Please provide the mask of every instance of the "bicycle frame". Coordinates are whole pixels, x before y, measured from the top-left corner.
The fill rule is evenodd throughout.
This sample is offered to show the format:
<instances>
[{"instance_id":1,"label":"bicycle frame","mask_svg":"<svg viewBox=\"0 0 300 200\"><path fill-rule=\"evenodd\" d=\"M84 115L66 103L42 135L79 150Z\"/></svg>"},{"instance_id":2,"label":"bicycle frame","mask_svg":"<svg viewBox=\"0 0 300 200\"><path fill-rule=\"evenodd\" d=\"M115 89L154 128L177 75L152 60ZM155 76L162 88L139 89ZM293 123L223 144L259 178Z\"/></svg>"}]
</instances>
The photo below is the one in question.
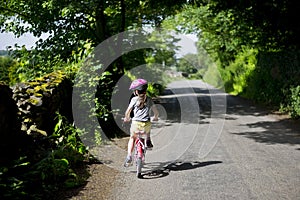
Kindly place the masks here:
<instances>
[{"instance_id":1,"label":"bicycle frame","mask_svg":"<svg viewBox=\"0 0 300 200\"><path fill-rule=\"evenodd\" d=\"M145 131L144 131L138 130L140 131L135 131L136 138L134 142L135 148L134 156L134 160L136 164L136 169L137 173L136 173L138 178L143 178L143 176L141 174L142 168L145 161L145 156L147 148L147 135ZM122 126L123 128L124 126L124 120ZM122 118L123 120L125 119L123 118Z\"/></svg>"},{"instance_id":2,"label":"bicycle frame","mask_svg":"<svg viewBox=\"0 0 300 200\"><path fill-rule=\"evenodd\" d=\"M146 137L146 133L143 131L138 131L137 133L136 131L137 137L135 141L135 154L134 156L136 164L137 170L137 176L138 178L142 178L141 172L142 170L143 164L145 161L145 157L147 146L146 139L143 137Z\"/></svg>"}]
</instances>

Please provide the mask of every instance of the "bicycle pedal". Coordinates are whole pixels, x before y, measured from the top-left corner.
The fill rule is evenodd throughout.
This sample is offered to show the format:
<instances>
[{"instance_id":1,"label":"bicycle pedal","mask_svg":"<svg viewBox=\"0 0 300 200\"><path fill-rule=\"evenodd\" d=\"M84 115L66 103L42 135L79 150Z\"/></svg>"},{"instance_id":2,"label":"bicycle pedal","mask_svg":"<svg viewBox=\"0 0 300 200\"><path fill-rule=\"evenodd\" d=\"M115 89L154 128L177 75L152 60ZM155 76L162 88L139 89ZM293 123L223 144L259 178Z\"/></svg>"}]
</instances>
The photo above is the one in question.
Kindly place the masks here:
<instances>
[{"instance_id":1,"label":"bicycle pedal","mask_svg":"<svg viewBox=\"0 0 300 200\"><path fill-rule=\"evenodd\" d=\"M129 167L133 165L132 161L131 163L124 163L124 167Z\"/></svg>"}]
</instances>

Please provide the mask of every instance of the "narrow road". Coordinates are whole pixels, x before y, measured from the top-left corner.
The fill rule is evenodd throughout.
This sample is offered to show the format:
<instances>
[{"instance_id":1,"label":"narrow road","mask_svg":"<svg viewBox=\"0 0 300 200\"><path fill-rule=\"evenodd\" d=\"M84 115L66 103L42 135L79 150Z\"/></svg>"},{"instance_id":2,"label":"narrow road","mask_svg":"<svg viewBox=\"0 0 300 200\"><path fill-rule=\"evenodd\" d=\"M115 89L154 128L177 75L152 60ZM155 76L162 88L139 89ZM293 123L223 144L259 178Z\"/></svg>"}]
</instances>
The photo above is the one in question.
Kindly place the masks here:
<instances>
[{"instance_id":1,"label":"narrow road","mask_svg":"<svg viewBox=\"0 0 300 200\"><path fill-rule=\"evenodd\" d=\"M300 132L297 125L285 118L270 114L265 110L242 99L228 95L211 87L200 81L178 81L169 85L165 93L161 97L158 102L162 120L154 125L152 135L154 146L153 151L147 151L145 168L143 172L144 178L140 179L135 178L134 166L126 169L121 166L127 152L120 150L116 151L112 146L110 156L114 155L120 158L119 161L112 161L108 163L122 172L114 189L111 199L142 199L146 200L185 199L205 200L226 199L230 200L235 199L255 199L262 200L290 199L295 200L300 199Z\"/></svg>"}]
</instances>

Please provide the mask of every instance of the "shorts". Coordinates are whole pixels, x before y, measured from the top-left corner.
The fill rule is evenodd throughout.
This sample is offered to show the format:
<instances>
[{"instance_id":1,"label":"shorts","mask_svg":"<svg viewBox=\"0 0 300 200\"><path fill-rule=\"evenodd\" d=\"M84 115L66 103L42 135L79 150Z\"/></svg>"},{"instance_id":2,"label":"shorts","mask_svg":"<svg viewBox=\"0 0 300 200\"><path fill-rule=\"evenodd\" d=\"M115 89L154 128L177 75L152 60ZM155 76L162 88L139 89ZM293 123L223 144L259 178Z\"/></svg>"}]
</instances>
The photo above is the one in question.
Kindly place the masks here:
<instances>
[{"instance_id":1,"label":"shorts","mask_svg":"<svg viewBox=\"0 0 300 200\"><path fill-rule=\"evenodd\" d=\"M140 121L132 121L130 129L130 134L131 132L130 136L134 136L135 132L138 131L145 131L145 133L149 134L151 129L151 122L149 121L144 122Z\"/></svg>"}]
</instances>

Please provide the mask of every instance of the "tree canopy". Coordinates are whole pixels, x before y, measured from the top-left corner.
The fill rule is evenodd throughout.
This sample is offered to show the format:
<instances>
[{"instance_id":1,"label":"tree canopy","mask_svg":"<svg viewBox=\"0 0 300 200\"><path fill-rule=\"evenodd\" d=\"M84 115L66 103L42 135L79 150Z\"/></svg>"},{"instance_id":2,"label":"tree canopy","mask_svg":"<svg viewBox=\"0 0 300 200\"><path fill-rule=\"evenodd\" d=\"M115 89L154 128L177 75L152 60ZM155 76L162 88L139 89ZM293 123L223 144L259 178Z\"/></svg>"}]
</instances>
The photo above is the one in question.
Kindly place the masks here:
<instances>
[{"instance_id":1,"label":"tree canopy","mask_svg":"<svg viewBox=\"0 0 300 200\"><path fill-rule=\"evenodd\" d=\"M34 36L39 37L43 33L50 33L49 38L37 42L37 52L43 52L43 58L51 59L58 57L65 60L74 57L74 54L85 48L85 44L89 42L93 47L111 36L132 28L140 28L144 26L160 27L164 20L177 14L176 20L171 21L173 28L181 29L185 32L197 32L202 39L202 44L206 50L213 52L223 61L229 60L246 45L262 49L292 49L299 48L299 23L297 19L298 2L294 0L268 0L264 1L254 0L229 1L215 0L178 0L174 1L168 0L157 1L153 0L114 0L110 1L100 0L87 0L83 1L67 0L48 0L44 1L28 0L12 0L3 2L0 6L0 21L1 31L9 31L18 36L30 31Z\"/></svg>"},{"instance_id":2,"label":"tree canopy","mask_svg":"<svg viewBox=\"0 0 300 200\"><path fill-rule=\"evenodd\" d=\"M168 16L173 14L179 11L181 7L187 1L181 0L171 1L167 0L159 1L149 0L145 1L131 0L114 0L110 1L100 0L87 0L83 1L69 0L49 0L45 1L27 0L15 0L11 1L3 1L0 7L0 21L1 31L10 31L19 36L27 32L31 32L34 36L39 37L43 33L48 33L51 35L45 40L39 40L37 43L37 49L44 51L52 51L48 55L52 58L58 55L62 58L66 59L72 56L72 52L84 47L85 43L89 42L94 46L113 35L131 28L137 27L141 27L146 24L153 26L160 26L161 22Z\"/></svg>"},{"instance_id":3,"label":"tree canopy","mask_svg":"<svg viewBox=\"0 0 300 200\"><path fill-rule=\"evenodd\" d=\"M300 33L299 23L297 20L297 8L298 2L294 0L287 0L279 1L269 0L265 1L251 0L233 1L211 0L209 1L195 1L195 4L191 6L186 6L184 10L174 17L165 22L166 26L184 32L188 33L192 32L198 34L200 41L200 45L204 47L207 51L214 55L215 59L221 61L224 67L233 60L235 55L242 51L244 47L257 48L263 51L277 51L290 49L291 50L299 49L300 40L298 36Z\"/></svg>"}]
</instances>

